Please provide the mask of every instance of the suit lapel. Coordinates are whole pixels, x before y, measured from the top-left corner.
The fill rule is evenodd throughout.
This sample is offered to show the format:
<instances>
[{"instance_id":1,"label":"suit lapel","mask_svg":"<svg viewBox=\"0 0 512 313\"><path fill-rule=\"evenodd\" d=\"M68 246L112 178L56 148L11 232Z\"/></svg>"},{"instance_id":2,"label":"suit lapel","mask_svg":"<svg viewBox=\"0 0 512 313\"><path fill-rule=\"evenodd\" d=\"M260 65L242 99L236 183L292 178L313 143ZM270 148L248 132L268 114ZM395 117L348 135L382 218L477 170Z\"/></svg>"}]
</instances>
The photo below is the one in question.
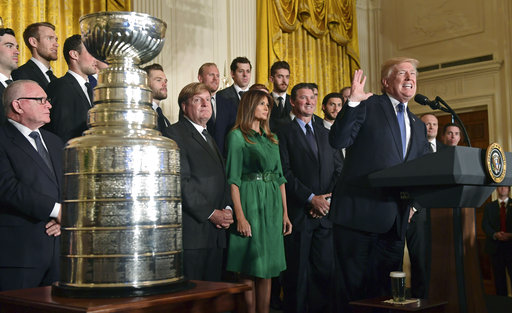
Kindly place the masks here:
<instances>
[{"instance_id":1,"label":"suit lapel","mask_svg":"<svg viewBox=\"0 0 512 313\"><path fill-rule=\"evenodd\" d=\"M71 85L76 93L79 94L82 100L82 103L87 106L87 109L90 109L91 107L90 101L88 99L80 85L78 81L69 73L69 72L65 74L65 78Z\"/></svg>"},{"instance_id":2,"label":"suit lapel","mask_svg":"<svg viewBox=\"0 0 512 313\"><path fill-rule=\"evenodd\" d=\"M222 161L222 159L215 143L214 142L212 146L213 146L215 150L212 150L208 144L203 137L191 123L186 118L184 122L185 122L189 131L190 132L192 137L202 148L206 150L211 157L217 160Z\"/></svg>"},{"instance_id":3,"label":"suit lapel","mask_svg":"<svg viewBox=\"0 0 512 313\"><path fill-rule=\"evenodd\" d=\"M8 126L9 133L10 131L12 144L18 147L22 151L31 157L34 161L40 168L51 180L57 184L56 178L54 173L52 173L44 161L35 149L28 140L28 139L23 136L10 122L6 122Z\"/></svg>"},{"instance_id":4,"label":"suit lapel","mask_svg":"<svg viewBox=\"0 0 512 313\"><path fill-rule=\"evenodd\" d=\"M61 146L57 146L53 140L48 139L47 133L43 131L45 130L40 130L48 150L54 171L58 187L62 185L62 180L61 182L62 177L57 173L62 173L62 155L63 151ZM61 155L56 155L59 154Z\"/></svg>"},{"instance_id":5,"label":"suit lapel","mask_svg":"<svg viewBox=\"0 0 512 313\"><path fill-rule=\"evenodd\" d=\"M385 116L388 126L390 129L395 145L398 154L402 160L404 159L402 149L400 129L398 123L395 111L393 105L390 100L388 96L386 94L379 96L383 98L384 104L380 106Z\"/></svg>"},{"instance_id":6,"label":"suit lapel","mask_svg":"<svg viewBox=\"0 0 512 313\"><path fill-rule=\"evenodd\" d=\"M44 82L44 90L49 83L49 82L45 75L37 65L31 60L30 59L27 63L27 65L29 65L34 75L37 76L37 79L34 79L37 81Z\"/></svg>"}]
</instances>

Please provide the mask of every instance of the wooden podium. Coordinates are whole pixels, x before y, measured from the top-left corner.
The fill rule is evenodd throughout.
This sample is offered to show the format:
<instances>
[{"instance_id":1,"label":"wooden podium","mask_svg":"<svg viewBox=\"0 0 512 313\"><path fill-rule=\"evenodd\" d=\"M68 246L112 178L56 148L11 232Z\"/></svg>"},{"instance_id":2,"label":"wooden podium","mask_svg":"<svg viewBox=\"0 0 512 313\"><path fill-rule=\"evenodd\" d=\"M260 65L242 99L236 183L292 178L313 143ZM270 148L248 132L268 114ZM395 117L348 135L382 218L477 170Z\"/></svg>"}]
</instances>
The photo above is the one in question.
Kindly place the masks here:
<instances>
[{"instance_id":1,"label":"wooden podium","mask_svg":"<svg viewBox=\"0 0 512 313\"><path fill-rule=\"evenodd\" d=\"M0 292L0 313L48 313L93 312L110 313L114 312L135 313L149 312L153 313L184 312L242 312L246 311L243 293L251 289L249 285L219 282L191 281L196 287L184 291L173 293L140 297L100 299L82 298L68 298L52 296L50 286L37 288L16 290Z\"/></svg>"},{"instance_id":2,"label":"wooden podium","mask_svg":"<svg viewBox=\"0 0 512 313\"><path fill-rule=\"evenodd\" d=\"M447 147L435 153L371 174L369 178L372 186L388 188L390 193L400 193L401 199L409 199L415 204L431 210L432 237L432 261L431 265L430 300L447 301L446 312L455 313L483 313L487 312L483 295L483 287L476 244L475 207L481 206L498 185L512 185L512 166L508 166L505 178L500 184L496 184L487 176L484 161L485 151L475 148L458 146ZM506 153L506 158L512 161L512 153Z\"/></svg>"}]
</instances>

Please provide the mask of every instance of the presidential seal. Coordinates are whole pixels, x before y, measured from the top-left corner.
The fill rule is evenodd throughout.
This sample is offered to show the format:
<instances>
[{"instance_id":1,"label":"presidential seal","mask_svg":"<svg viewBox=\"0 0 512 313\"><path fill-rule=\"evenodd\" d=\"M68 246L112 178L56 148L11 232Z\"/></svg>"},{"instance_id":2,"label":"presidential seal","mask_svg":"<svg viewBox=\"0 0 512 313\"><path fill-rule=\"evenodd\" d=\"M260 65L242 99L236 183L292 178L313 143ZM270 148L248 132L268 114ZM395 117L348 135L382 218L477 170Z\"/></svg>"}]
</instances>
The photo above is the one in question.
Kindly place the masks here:
<instances>
[{"instance_id":1,"label":"presidential seal","mask_svg":"<svg viewBox=\"0 0 512 313\"><path fill-rule=\"evenodd\" d=\"M505 154L501 146L497 143L493 143L488 146L486 153L486 158L485 162L488 173L490 177L495 183L499 183L503 181L505 177L506 171L506 159Z\"/></svg>"}]
</instances>

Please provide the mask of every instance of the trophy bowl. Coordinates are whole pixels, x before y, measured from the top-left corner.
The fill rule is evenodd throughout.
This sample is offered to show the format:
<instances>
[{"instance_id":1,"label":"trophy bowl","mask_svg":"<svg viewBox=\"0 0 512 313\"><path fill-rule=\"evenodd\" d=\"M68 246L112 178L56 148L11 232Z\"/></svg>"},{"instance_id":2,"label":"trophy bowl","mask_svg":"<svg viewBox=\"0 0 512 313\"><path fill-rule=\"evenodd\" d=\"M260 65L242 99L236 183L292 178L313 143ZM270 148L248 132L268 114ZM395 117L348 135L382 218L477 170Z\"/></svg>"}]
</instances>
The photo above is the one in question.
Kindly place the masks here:
<instances>
[{"instance_id":1,"label":"trophy bowl","mask_svg":"<svg viewBox=\"0 0 512 313\"><path fill-rule=\"evenodd\" d=\"M80 24L82 36L82 40L88 50L93 56L102 61L106 60L110 63L116 63L116 60L122 60L131 59L134 64L143 64L155 58L161 51L163 47L166 28L166 23L159 19L146 14L131 12L99 12L85 15L80 18Z\"/></svg>"}]
</instances>

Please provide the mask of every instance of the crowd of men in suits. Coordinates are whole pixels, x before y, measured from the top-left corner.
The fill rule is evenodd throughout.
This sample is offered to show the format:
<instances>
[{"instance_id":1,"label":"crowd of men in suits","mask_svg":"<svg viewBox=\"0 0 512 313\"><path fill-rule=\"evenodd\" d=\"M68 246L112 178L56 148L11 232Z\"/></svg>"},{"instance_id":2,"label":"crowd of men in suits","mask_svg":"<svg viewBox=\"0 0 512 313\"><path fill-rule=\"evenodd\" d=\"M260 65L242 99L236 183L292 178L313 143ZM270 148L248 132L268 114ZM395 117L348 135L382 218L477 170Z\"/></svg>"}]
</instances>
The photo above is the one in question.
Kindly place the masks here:
<instances>
[{"instance_id":1,"label":"crowd of men in suits","mask_svg":"<svg viewBox=\"0 0 512 313\"><path fill-rule=\"evenodd\" d=\"M305 312L350 311L348 301L389 294L388 273L401 268L405 238L407 237L413 268L413 296L427 297L429 275L429 225L428 210L413 207L378 188L369 187L366 180L367 174L437 151L443 145L436 140L438 123L434 115L428 114L418 118L407 107L416 91L417 60L395 57L382 66L382 96L364 92L365 78L361 70L355 72L352 86L326 95L322 100L323 119L316 115L318 87L315 83L298 83L288 92L291 69L286 61L275 62L270 69L271 95L274 100L270 117L270 129L278 135L282 167L287 183L288 214L293 225L293 233L285 238L287 269L276 282L275 289L283 288L283 307L285 312ZM62 78L56 78L49 63L57 59L58 44L54 25L47 23L34 23L25 28L23 38L32 55L29 61L18 68L18 50L14 31L7 29L0 29L0 91L3 95L2 125L0 129L0 249L0 290L42 286L57 280L59 241L55 239L59 234L63 143L87 130L87 112L93 105L92 86L101 63L88 53L78 34L65 39L62 51L69 70ZM167 98L167 79L162 66L155 64L144 67L153 96L152 106L157 117L157 127L163 135L175 140L180 148L183 225L184 274L188 279L221 280L226 231L234 221L231 196L225 173L226 136L235 123L239 102L250 86L252 65L246 57L237 57L230 66L233 85L219 91L219 71L215 63L205 63L198 70L198 82L188 84L179 93L180 118L173 126L162 112L160 101ZM460 128L449 123L442 134L446 145L458 144Z\"/></svg>"}]
</instances>

